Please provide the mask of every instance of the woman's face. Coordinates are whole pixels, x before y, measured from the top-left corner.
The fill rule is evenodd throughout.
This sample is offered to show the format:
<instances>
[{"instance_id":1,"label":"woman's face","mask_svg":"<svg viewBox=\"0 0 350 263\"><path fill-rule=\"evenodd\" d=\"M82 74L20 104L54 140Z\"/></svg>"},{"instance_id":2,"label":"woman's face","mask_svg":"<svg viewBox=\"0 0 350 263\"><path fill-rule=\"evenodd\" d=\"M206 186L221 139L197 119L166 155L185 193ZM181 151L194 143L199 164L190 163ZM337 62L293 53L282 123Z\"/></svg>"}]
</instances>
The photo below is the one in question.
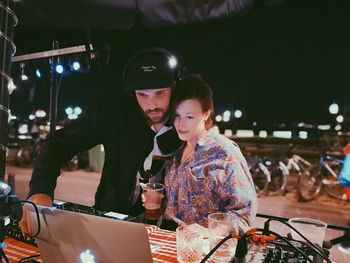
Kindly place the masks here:
<instances>
[{"instance_id":1,"label":"woman's face","mask_svg":"<svg viewBox=\"0 0 350 263\"><path fill-rule=\"evenodd\" d=\"M176 109L175 116L174 125L178 134L179 138L184 141L196 142L201 133L205 131L205 123L210 113L208 112L203 112L201 104L197 99L189 99L183 101L178 105Z\"/></svg>"}]
</instances>

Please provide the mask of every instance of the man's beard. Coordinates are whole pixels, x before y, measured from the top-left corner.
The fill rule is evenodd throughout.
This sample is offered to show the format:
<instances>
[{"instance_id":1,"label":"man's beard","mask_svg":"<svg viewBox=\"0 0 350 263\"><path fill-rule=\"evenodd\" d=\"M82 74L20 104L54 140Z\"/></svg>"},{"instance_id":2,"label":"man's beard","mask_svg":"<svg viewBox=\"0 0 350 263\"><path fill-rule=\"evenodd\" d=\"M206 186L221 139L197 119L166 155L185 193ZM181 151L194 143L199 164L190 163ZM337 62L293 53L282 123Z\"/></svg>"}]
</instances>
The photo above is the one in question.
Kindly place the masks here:
<instances>
[{"instance_id":1,"label":"man's beard","mask_svg":"<svg viewBox=\"0 0 350 263\"><path fill-rule=\"evenodd\" d=\"M158 108L151 110L146 110L144 113L148 120L154 124L157 124L162 123L166 120L167 116L166 112L162 109ZM156 117L152 117L148 115L151 113L154 113L152 112L157 113L162 113L162 114Z\"/></svg>"}]
</instances>

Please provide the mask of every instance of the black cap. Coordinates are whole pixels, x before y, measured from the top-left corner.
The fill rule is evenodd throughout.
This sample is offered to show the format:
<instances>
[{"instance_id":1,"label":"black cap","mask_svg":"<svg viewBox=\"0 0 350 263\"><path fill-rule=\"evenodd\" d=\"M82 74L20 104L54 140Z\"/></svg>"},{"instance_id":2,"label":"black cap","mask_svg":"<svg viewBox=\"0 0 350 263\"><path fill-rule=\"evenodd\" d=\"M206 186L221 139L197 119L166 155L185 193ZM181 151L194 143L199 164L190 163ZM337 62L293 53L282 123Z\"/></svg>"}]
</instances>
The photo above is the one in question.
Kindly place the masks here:
<instances>
[{"instance_id":1,"label":"black cap","mask_svg":"<svg viewBox=\"0 0 350 263\"><path fill-rule=\"evenodd\" d=\"M171 85L178 77L177 70L178 72L177 60L175 56L167 50L159 48L151 48L142 50L136 54L129 60L124 68L123 75L123 80L124 86L127 91L141 90L144 89L157 89L161 88L170 87Z\"/></svg>"}]
</instances>

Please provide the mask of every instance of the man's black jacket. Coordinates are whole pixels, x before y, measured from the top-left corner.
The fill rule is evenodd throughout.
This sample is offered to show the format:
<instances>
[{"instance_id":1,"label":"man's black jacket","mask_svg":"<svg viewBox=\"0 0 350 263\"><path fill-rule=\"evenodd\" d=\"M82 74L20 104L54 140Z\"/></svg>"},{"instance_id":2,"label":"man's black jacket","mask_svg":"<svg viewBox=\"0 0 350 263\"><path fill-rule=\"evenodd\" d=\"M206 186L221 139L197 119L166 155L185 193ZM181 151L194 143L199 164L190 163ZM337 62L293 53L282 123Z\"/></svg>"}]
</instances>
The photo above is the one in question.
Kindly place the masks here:
<instances>
[{"instance_id":1,"label":"man's black jacket","mask_svg":"<svg viewBox=\"0 0 350 263\"><path fill-rule=\"evenodd\" d=\"M123 213L132 214L132 210L131 201L133 196L137 172L144 161L144 157L152 150L145 146L154 138L154 132L148 127L147 122L136 101L134 98L125 94L121 94L115 99L110 98L101 102L95 112L56 132L50 136L44 146L41 154L36 163L30 183L30 189L29 196L39 193L47 194L53 198L56 185L56 180L60 173L61 166L73 157L77 152L85 151L99 144L103 144L105 152L105 160L100 183L95 196L95 206L98 210L105 211L115 211ZM180 142L173 128L170 131L158 137L158 144L163 153L170 153L176 150Z\"/></svg>"}]
</instances>

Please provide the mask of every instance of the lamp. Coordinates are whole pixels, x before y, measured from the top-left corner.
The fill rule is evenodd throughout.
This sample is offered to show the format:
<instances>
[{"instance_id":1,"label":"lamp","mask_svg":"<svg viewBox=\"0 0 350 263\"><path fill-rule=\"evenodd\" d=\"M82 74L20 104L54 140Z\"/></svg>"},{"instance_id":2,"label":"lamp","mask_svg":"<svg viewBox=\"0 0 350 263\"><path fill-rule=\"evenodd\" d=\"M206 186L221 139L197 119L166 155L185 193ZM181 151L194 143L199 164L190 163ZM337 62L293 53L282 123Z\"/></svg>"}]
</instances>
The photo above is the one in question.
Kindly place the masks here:
<instances>
[{"instance_id":1,"label":"lamp","mask_svg":"<svg viewBox=\"0 0 350 263\"><path fill-rule=\"evenodd\" d=\"M24 81L28 80L28 77L25 73L25 63L20 63L20 77L22 81Z\"/></svg>"}]
</instances>

